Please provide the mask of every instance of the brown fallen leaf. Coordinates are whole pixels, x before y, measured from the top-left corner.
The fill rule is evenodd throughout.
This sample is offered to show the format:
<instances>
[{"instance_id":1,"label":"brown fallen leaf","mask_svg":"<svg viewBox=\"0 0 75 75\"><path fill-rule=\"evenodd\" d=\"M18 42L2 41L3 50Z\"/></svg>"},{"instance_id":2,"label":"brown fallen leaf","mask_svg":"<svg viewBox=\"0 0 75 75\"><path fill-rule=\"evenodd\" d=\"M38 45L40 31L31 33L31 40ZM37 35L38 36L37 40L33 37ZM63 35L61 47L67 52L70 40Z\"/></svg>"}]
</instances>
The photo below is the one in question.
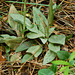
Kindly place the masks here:
<instances>
[{"instance_id":1,"label":"brown fallen leaf","mask_svg":"<svg viewBox=\"0 0 75 75\"><path fill-rule=\"evenodd\" d=\"M1 62L6 60L4 56L2 56L2 52L0 52L0 65L1 63Z\"/></svg>"}]
</instances>

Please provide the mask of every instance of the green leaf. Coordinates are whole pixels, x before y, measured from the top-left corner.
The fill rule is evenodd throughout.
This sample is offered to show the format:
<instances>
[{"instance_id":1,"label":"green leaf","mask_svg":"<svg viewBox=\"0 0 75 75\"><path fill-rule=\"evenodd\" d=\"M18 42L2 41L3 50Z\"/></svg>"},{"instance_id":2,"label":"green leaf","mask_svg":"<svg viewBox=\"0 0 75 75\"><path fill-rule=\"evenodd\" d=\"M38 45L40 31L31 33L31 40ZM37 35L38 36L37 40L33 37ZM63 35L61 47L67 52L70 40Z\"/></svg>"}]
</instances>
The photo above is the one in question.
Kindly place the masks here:
<instances>
[{"instance_id":1,"label":"green leaf","mask_svg":"<svg viewBox=\"0 0 75 75\"><path fill-rule=\"evenodd\" d=\"M32 54L25 54L22 59L21 63L23 63L32 59L33 59L33 58Z\"/></svg>"},{"instance_id":2,"label":"green leaf","mask_svg":"<svg viewBox=\"0 0 75 75\"><path fill-rule=\"evenodd\" d=\"M23 51L27 49L37 43L34 41L28 41L23 43L17 47L16 52L18 52Z\"/></svg>"},{"instance_id":3,"label":"green leaf","mask_svg":"<svg viewBox=\"0 0 75 75\"><path fill-rule=\"evenodd\" d=\"M6 58L9 62L9 55L10 49L7 45L5 48L6 48Z\"/></svg>"},{"instance_id":4,"label":"green leaf","mask_svg":"<svg viewBox=\"0 0 75 75\"><path fill-rule=\"evenodd\" d=\"M71 60L69 63L75 67L75 60Z\"/></svg>"},{"instance_id":5,"label":"green leaf","mask_svg":"<svg viewBox=\"0 0 75 75\"><path fill-rule=\"evenodd\" d=\"M49 36L52 34L55 28L56 27L51 27L53 28L49 28ZM46 36L47 38L47 34L46 32Z\"/></svg>"},{"instance_id":6,"label":"green leaf","mask_svg":"<svg viewBox=\"0 0 75 75\"><path fill-rule=\"evenodd\" d=\"M57 72L57 65L55 64L51 64L53 65L49 68L55 73Z\"/></svg>"},{"instance_id":7,"label":"green leaf","mask_svg":"<svg viewBox=\"0 0 75 75\"><path fill-rule=\"evenodd\" d=\"M17 33L18 35L19 30L17 29L17 25L18 23L12 20L11 16L9 15L12 14L18 14L18 12L16 8L15 9L14 5L11 5L8 16L8 21L13 30L15 30Z\"/></svg>"},{"instance_id":8,"label":"green leaf","mask_svg":"<svg viewBox=\"0 0 75 75\"><path fill-rule=\"evenodd\" d=\"M75 57L75 51L73 51L70 57L70 58L69 62L73 60Z\"/></svg>"},{"instance_id":9,"label":"green leaf","mask_svg":"<svg viewBox=\"0 0 75 75\"><path fill-rule=\"evenodd\" d=\"M22 41L23 40L22 37L18 37L10 39L5 39L5 43L11 48L15 50L19 45Z\"/></svg>"},{"instance_id":10,"label":"green leaf","mask_svg":"<svg viewBox=\"0 0 75 75\"><path fill-rule=\"evenodd\" d=\"M16 38L16 36L11 36L7 34L3 34L1 35L4 39L4 40Z\"/></svg>"},{"instance_id":11,"label":"green leaf","mask_svg":"<svg viewBox=\"0 0 75 75\"><path fill-rule=\"evenodd\" d=\"M2 37L0 37L0 43L4 43L4 38Z\"/></svg>"},{"instance_id":12,"label":"green leaf","mask_svg":"<svg viewBox=\"0 0 75 75\"><path fill-rule=\"evenodd\" d=\"M6 43L9 47L15 50L16 48L16 46L17 48L23 39L22 38L22 37L11 36L7 34L3 34L2 36L1 34L2 39L2 43Z\"/></svg>"},{"instance_id":13,"label":"green leaf","mask_svg":"<svg viewBox=\"0 0 75 75\"><path fill-rule=\"evenodd\" d=\"M0 36L0 43L5 43L5 39L6 40L12 39L17 37L15 36L11 36L7 34L3 34L1 35Z\"/></svg>"},{"instance_id":14,"label":"green leaf","mask_svg":"<svg viewBox=\"0 0 75 75\"><path fill-rule=\"evenodd\" d=\"M13 20L18 22L22 24L24 23L24 16L19 14L10 14L10 15L13 19ZM26 19L26 25L30 26L31 25L31 21L27 18Z\"/></svg>"},{"instance_id":15,"label":"green leaf","mask_svg":"<svg viewBox=\"0 0 75 75\"><path fill-rule=\"evenodd\" d=\"M7 45L6 47L6 53L9 53L10 51L10 49Z\"/></svg>"},{"instance_id":16,"label":"green leaf","mask_svg":"<svg viewBox=\"0 0 75 75\"><path fill-rule=\"evenodd\" d=\"M53 43L58 44L64 45L65 43L65 37L66 39L65 35L53 35L49 38L49 42Z\"/></svg>"},{"instance_id":17,"label":"green leaf","mask_svg":"<svg viewBox=\"0 0 75 75\"><path fill-rule=\"evenodd\" d=\"M57 46L51 43L50 42L48 46L50 50L56 53L59 51L60 51L60 46Z\"/></svg>"},{"instance_id":18,"label":"green leaf","mask_svg":"<svg viewBox=\"0 0 75 75\"><path fill-rule=\"evenodd\" d=\"M35 45L37 46L31 46L26 52L33 54L36 58L37 57L42 53L42 49L40 45Z\"/></svg>"},{"instance_id":19,"label":"green leaf","mask_svg":"<svg viewBox=\"0 0 75 75\"><path fill-rule=\"evenodd\" d=\"M60 72L64 71L67 67L66 65L65 67L61 67L60 71L58 72Z\"/></svg>"},{"instance_id":20,"label":"green leaf","mask_svg":"<svg viewBox=\"0 0 75 75\"><path fill-rule=\"evenodd\" d=\"M56 27L53 27L49 29L49 36L52 34L55 28Z\"/></svg>"},{"instance_id":21,"label":"green leaf","mask_svg":"<svg viewBox=\"0 0 75 75\"><path fill-rule=\"evenodd\" d=\"M40 31L45 34L45 25L48 25L48 22L44 15L40 12L40 10L34 7L33 8L33 23L36 23L39 28Z\"/></svg>"},{"instance_id":22,"label":"green leaf","mask_svg":"<svg viewBox=\"0 0 75 75\"><path fill-rule=\"evenodd\" d=\"M55 75L54 72L49 69L42 69L38 71L38 75Z\"/></svg>"},{"instance_id":23,"label":"green leaf","mask_svg":"<svg viewBox=\"0 0 75 75\"><path fill-rule=\"evenodd\" d=\"M71 66L71 64L65 61L59 60L55 60L57 61L52 61L51 63L59 65L66 65Z\"/></svg>"},{"instance_id":24,"label":"green leaf","mask_svg":"<svg viewBox=\"0 0 75 75\"><path fill-rule=\"evenodd\" d=\"M31 27L27 26L27 29L32 32L38 33L38 30L37 25L33 25L33 27Z\"/></svg>"},{"instance_id":25,"label":"green leaf","mask_svg":"<svg viewBox=\"0 0 75 75\"><path fill-rule=\"evenodd\" d=\"M53 9L56 10L57 6L56 2L53 6Z\"/></svg>"},{"instance_id":26,"label":"green leaf","mask_svg":"<svg viewBox=\"0 0 75 75\"><path fill-rule=\"evenodd\" d=\"M56 56L57 55L53 52L49 50L49 52L48 50L45 56L43 61L43 65L44 65L52 61Z\"/></svg>"},{"instance_id":27,"label":"green leaf","mask_svg":"<svg viewBox=\"0 0 75 75\"><path fill-rule=\"evenodd\" d=\"M46 38L40 38L40 39L44 45L47 41L47 39Z\"/></svg>"},{"instance_id":28,"label":"green leaf","mask_svg":"<svg viewBox=\"0 0 75 75\"><path fill-rule=\"evenodd\" d=\"M27 37L31 39L33 39L41 37L45 37L45 35L40 31L37 32L39 33L35 33L31 32L27 34Z\"/></svg>"},{"instance_id":29,"label":"green leaf","mask_svg":"<svg viewBox=\"0 0 75 75\"><path fill-rule=\"evenodd\" d=\"M7 34L2 34L1 36L0 34L1 37L6 38L11 38L11 36ZM15 37L15 36L14 35L14 37Z\"/></svg>"},{"instance_id":30,"label":"green leaf","mask_svg":"<svg viewBox=\"0 0 75 75\"><path fill-rule=\"evenodd\" d=\"M38 33L38 30L36 25L32 25L30 20L27 18L25 19L26 27L27 29L33 32ZM24 16L19 14L10 14L10 15L13 19L13 20L22 24L23 26L24 20Z\"/></svg>"},{"instance_id":31,"label":"green leaf","mask_svg":"<svg viewBox=\"0 0 75 75\"><path fill-rule=\"evenodd\" d=\"M75 51L73 51L70 57L69 63L74 66L75 66Z\"/></svg>"},{"instance_id":32,"label":"green leaf","mask_svg":"<svg viewBox=\"0 0 75 75\"><path fill-rule=\"evenodd\" d=\"M12 55L10 59L11 62L13 62L17 61L21 59L21 53L16 53Z\"/></svg>"},{"instance_id":33,"label":"green leaf","mask_svg":"<svg viewBox=\"0 0 75 75\"><path fill-rule=\"evenodd\" d=\"M67 51L58 51L57 54L58 58L62 60L64 60L68 59L70 55L69 54Z\"/></svg>"},{"instance_id":34,"label":"green leaf","mask_svg":"<svg viewBox=\"0 0 75 75\"><path fill-rule=\"evenodd\" d=\"M64 72L64 75L68 75L69 70L69 66L68 65Z\"/></svg>"},{"instance_id":35,"label":"green leaf","mask_svg":"<svg viewBox=\"0 0 75 75\"><path fill-rule=\"evenodd\" d=\"M61 5L59 4L58 6L56 3L53 5L53 15L58 8L59 10Z\"/></svg>"},{"instance_id":36,"label":"green leaf","mask_svg":"<svg viewBox=\"0 0 75 75\"><path fill-rule=\"evenodd\" d=\"M67 40L71 38L72 38L73 34L70 34L70 35L66 37L66 41Z\"/></svg>"}]
</instances>

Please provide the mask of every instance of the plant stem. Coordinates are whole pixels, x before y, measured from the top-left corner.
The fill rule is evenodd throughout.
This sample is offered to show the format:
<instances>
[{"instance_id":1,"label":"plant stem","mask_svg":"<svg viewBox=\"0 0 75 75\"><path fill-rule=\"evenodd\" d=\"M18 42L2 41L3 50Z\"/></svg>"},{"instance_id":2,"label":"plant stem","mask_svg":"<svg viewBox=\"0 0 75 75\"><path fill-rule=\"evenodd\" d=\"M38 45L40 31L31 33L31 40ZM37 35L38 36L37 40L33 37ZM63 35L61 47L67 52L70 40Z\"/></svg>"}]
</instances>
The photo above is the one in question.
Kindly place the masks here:
<instances>
[{"instance_id":1,"label":"plant stem","mask_svg":"<svg viewBox=\"0 0 75 75\"><path fill-rule=\"evenodd\" d=\"M53 4L52 0L50 0L49 9L49 18L50 16L49 21L51 26L53 26L53 16L54 18L53 11Z\"/></svg>"},{"instance_id":2,"label":"plant stem","mask_svg":"<svg viewBox=\"0 0 75 75\"><path fill-rule=\"evenodd\" d=\"M45 6L50 6L46 4L41 4L35 3L25 3L27 4L34 5ZM24 2L12 1L4 1L10 3L15 3L24 4ZM64 0L59 4L61 5L64 1Z\"/></svg>"},{"instance_id":3,"label":"plant stem","mask_svg":"<svg viewBox=\"0 0 75 75\"><path fill-rule=\"evenodd\" d=\"M49 3L49 11L48 16L48 20L47 33L47 39L49 39L49 25L50 23L52 27L53 23L53 9L52 4L52 0L50 0Z\"/></svg>"},{"instance_id":4,"label":"plant stem","mask_svg":"<svg viewBox=\"0 0 75 75\"><path fill-rule=\"evenodd\" d=\"M26 0L24 0L24 20L23 29L23 33L22 37L24 38L24 37L25 25L26 13Z\"/></svg>"},{"instance_id":5,"label":"plant stem","mask_svg":"<svg viewBox=\"0 0 75 75\"><path fill-rule=\"evenodd\" d=\"M26 13L26 0L24 0L24 19L23 30L25 30L25 25Z\"/></svg>"}]
</instances>

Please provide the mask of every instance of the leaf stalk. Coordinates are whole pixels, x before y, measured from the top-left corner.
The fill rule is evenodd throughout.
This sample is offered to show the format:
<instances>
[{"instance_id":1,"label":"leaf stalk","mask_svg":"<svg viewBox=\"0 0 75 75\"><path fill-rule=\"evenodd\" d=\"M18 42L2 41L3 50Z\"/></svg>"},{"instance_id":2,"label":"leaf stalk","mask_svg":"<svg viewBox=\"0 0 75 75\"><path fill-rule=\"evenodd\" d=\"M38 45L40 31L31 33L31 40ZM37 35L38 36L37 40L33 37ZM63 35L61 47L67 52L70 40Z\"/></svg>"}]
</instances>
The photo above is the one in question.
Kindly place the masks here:
<instances>
[{"instance_id":1,"label":"leaf stalk","mask_svg":"<svg viewBox=\"0 0 75 75\"><path fill-rule=\"evenodd\" d=\"M26 13L26 0L24 0L24 20L23 29L23 33L22 37L24 38L24 37L25 25Z\"/></svg>"}]
</instances>

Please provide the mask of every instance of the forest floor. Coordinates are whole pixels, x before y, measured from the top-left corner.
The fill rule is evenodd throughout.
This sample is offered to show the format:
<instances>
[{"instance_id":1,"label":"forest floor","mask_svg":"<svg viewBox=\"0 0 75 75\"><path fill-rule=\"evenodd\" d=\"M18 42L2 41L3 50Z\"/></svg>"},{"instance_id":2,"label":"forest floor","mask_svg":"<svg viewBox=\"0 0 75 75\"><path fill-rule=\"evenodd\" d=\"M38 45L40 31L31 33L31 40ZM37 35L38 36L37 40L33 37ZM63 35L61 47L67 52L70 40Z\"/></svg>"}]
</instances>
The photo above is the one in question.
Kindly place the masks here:
<instances>
[{"instance_id":1,"label":"forest floor","mask_svg":"<svg viewBox=\"0 0 75 75\"><path fill-rule=\"evenodd\" d=\"M54 28L55 26L56 30L54 30L53 34L57 34L58 35L63 34L67 37L69 38L66 41L65 45L61 46L61 50L64 50L70 52L68 53L73 53L71 52L75 51L75 1L73 0L66 0L62 3L61 8L62 9L57 10L54 15L53 26ZM6 51L4 46L5 46L7 45L3 43L3 45L1 42L0 47L0 75L38 75L38 71L41 69L47 68L51 66L53 64L49 63L45 65L42 64L44 58L42 57L44 57L46 52L44 52L37 58L32 59L34 60L28 61L24 64L24 65L20 63L21 60L16 61L12 62L11 61L7 61L6 56ZM24 11L23 6L24 8L24 5L19 3L13 2L8 2L1 0L0 3L0 35L4 34L8 34L13 36L13 34L11 34L7 28L9 26L8 21L8 14L10 7L11 4L13 4L19 12L20 11ZM27 17L32 20L33 17L32 12L32 8L33 6L37 8L38 8L41 6L39 5L26 4L27 13L26 16ZM27 0L28 3L35 3L48 5L49 4L49 0ZM48 6L43 6L41 7L41 11L46 17L46 18L48 17L48 13L49 9ZM61 68L61 64L60 66L59 64L58 69L56 73L56 75L63 75L63 73L60 73L59 70ZM12 49L11 50L9 53L9 58L16 52ZM61 0L60 0L57 2L56 0L52 0L55 1L53 2L59 4L63 1ZM15 0L13 1L21 2L21 0ZM57 60L60 58L56 57L55 60ZM17 74L18 70L20 70L19 74ZM24 12L20 12L21 14ZM20 53L23 54L23 52ZM11 1L13 0L8 0ZM71 73L70 75L72 75ZM74 73L73 75L75 75ZM75 71L75 68L74 69Z\"/></svg>"}]
</instances>

